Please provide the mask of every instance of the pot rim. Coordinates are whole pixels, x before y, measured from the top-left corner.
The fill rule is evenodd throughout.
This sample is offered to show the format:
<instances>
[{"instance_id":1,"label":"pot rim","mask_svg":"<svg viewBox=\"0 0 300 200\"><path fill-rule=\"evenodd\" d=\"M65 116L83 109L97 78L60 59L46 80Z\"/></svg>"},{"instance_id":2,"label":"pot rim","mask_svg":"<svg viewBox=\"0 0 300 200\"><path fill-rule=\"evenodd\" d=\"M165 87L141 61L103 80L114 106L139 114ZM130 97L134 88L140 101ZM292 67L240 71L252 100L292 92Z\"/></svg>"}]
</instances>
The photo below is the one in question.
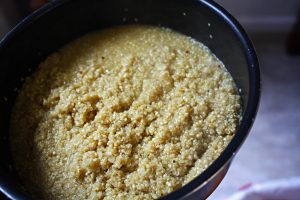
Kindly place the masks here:
<instances>
[{"instance_id":1,"label":"pot rim","mask_svg":"<svg viewBox=\"0 0 300 200\"><path fill-rule=\"evenodd\" d=\"M261 85L260 78L260 73L258 60L253 46L245 31L236 19L222 7L216 3L210 0L190 0L195 1L201 6L206 7L223 20L232 30L240 42L244 50L248 65L249 79L249 96L247 104L245 107L245 111L238 129L235 135L229 144L217 159L205 170L189 183L169 194L160 198L161 200L186 198L204 185L218 173L221 168L229 162L236 153L246 138L253 124L259 105ZM25 18L6 34L0 42L0 54L4 51L15 38L26 28L45 14L62 5L72 0L55 0L49 2ZM13 185L5 182L1 176L0 179L0 191L8 197L12 199L24 199L24 194L26 199L31 199L21 191L15 189Z\"/></svg>"}]
</instances>

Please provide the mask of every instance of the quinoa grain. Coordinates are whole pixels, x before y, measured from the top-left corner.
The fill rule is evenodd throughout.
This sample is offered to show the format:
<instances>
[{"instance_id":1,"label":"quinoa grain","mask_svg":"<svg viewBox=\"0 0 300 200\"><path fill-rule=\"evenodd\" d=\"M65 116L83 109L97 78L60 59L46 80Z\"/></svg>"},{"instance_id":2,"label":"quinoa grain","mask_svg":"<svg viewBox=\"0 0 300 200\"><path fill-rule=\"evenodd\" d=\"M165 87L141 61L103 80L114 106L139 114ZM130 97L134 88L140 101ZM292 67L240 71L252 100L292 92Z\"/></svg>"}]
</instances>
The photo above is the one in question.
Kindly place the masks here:
<instances>
[{"instance_id":1,"label":"quinoa grain","mask_svg":"<svg viewBox=\"0 0 300 200\"><path fill-rule=\"evenodd\" d=\"M233 81L223 64L202 44L190 38L167 29L143 26L124 26L109 29L87 35L74 41L48 57L31 77L27 78L21 90L13 111L11 123L11 137L12 151L16 167L28 190L37 197L44 199L155 199L167 194L189 182L211 164L221 153L234 135L240 120L240 99Z\"/></svg>"}]
</instances>

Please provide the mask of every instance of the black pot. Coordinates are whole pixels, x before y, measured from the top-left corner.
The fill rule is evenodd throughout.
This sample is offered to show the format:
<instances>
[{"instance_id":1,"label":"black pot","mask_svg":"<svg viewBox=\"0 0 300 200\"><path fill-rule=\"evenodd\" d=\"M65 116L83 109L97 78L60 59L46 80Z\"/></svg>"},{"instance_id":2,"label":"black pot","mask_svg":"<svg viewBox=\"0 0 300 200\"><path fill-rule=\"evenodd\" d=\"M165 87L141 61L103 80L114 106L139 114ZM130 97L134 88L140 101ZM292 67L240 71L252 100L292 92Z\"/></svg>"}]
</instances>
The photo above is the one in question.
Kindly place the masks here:
<instances>
[{"instance_id":1,"label":"black pot","mask_svg":"<svg viewBox=\"0 0 300 200\"><path fill-rule=\"evenodd\" d=\"M21 183L13 167L9 144L9 125L11 109L14 103L17 93L15 89L20 87L24 78L32 73L29 69L33 69L50 54L72 40L90 31L116 25L137 23L155 25L167 27L192 37L206 44L224 63L240 89L243 103L243 118L236 134L226 149L211 166L187 185L186 185L161 199L206 199L218 185L226 174L232 159L246 137L254 120L258 106L260 91L260 76L257 58L252 45L245 32L239 24L230 14L217 4L208 0L121 0L117 1L107 0L57 0L49 3L20 22L0 43L0 85L1 89L0 104L0 158L1 162L0 171L0 190L8 197L12 199L31 199L29 195L24 191Z\"/></svg>"}]
</instances>

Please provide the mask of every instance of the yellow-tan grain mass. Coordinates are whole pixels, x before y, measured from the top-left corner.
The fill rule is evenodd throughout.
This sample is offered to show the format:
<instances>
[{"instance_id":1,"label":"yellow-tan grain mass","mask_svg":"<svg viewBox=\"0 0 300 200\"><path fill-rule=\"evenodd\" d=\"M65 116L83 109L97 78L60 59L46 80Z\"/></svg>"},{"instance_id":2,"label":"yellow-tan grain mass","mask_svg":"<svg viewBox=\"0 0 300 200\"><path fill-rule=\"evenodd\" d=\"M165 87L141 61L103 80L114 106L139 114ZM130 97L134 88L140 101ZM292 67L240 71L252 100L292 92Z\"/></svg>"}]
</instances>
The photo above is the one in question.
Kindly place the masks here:
<instances>
[{"instance_id":1,"label":"yellow-tan grain mass","mask_svg":"<svg viewBox=\"0 0 300 200\"><path fill-rule=\"evenodd\" d=\"M111 28L81 37L51 55L42 63L34 74L27 79L21 90L12 114L11 127L11 144L16 168L27 189L36 196L43 199L156 199L181 187L198 175L212 163L221 153L234 135L240 120L240 99L233 81L223 64L202 44L188 37L164 28L137 25Z\"/></svg>"}]
</instances>

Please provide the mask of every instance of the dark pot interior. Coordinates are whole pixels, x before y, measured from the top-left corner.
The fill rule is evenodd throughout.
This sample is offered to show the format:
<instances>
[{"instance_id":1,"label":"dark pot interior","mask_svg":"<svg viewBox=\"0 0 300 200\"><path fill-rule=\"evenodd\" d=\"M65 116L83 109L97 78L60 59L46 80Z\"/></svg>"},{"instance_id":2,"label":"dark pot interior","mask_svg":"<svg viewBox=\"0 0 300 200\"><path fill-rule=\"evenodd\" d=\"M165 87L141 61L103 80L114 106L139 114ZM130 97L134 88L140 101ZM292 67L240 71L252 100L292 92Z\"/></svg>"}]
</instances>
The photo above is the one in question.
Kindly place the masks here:
<instances>
[{"instance_id":1,"label":"dark pot interior","mask_svg":"<svg viewBox=\"0 0 300 200\"><path fill-rule=\"evenodd\" d=\"M215 189L224 176L229 166L230 161L246 137L255 117L259 99L260 81L258 63L253 47L240 25L223 9L211 1L201 0L123 0L118 1L102 0L91 0L87 2L83 0L59 0L51 2L18 24L0 43L0 85L1 89L0 104L0 158L1 162L0 171L0 190L12 199L31 199L23 190L20 182L14 170L9 149L9 128L10 112L17 94L14 88L20 88L25 77L33 73L29 69L35 69L41 61L45 59L47 55L74 39L87 32L115 25L139 23L167 27L192 37L206 44L224 63L240 89L243 103L243 118L235 137L219 158L203 173L190 183L165 197L165 199L204 199Z\"/></svg>"}]
</instances>

